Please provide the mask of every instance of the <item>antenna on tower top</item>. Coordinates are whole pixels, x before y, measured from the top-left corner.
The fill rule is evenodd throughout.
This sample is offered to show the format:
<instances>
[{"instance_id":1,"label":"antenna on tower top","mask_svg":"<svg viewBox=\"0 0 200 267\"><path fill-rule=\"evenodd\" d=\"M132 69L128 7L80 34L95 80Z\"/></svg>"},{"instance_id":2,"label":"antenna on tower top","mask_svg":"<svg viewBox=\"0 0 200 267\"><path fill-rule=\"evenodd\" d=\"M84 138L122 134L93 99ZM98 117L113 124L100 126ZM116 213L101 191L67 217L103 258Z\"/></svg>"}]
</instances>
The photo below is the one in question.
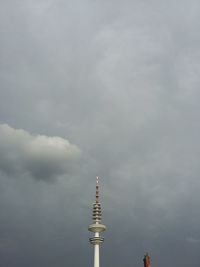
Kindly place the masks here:
<instances>
[{"instance_id":1,"label":"antenna on tower top","mask_svg":"<svg viewBox=\"0 0 200 267\"><path fill-rule=\"evenodd\" d=\"M100 177L96 176L96 203L100 202L99 201L99 178Z\"/></svg>"}]
</instances>

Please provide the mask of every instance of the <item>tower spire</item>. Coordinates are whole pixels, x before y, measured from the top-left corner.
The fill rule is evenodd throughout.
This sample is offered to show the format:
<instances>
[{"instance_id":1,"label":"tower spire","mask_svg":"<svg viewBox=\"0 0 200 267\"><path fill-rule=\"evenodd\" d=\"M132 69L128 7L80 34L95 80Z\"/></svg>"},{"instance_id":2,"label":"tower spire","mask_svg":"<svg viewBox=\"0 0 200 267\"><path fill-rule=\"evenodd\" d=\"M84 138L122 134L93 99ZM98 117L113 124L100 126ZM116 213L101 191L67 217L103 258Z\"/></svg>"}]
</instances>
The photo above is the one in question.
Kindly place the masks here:
<instances>
[{"instance_id":1,"label":"tower spire","mask_svg":"<svg viewBox=\"0 0 200 267\"><path fill-rule=\"evenodd\" d=\"M96 203L100 202L99 201L99 178L100 177L96 176Z\"/></svg>"},{"instance_id":2,"label":"tower spire","mask_svg":"<svg viewBox=\"0 0 200 267\"><path fill-rule=\"evenodd\" d=\"M93 233L94 233L94 235L93 237L89 239L90 243L94 246L94 267L100 267L99 247L99 246L104 240L105 239L100 236L100 233L106 230L106 226L102 224L101 223L101 216L102 218L101 209L101 204L99 201L99 178L97 175L96 180L96 192L95 203L93 203L93 222L90 226L89 224L88 230Z\"/></svg>"}]
</instances>

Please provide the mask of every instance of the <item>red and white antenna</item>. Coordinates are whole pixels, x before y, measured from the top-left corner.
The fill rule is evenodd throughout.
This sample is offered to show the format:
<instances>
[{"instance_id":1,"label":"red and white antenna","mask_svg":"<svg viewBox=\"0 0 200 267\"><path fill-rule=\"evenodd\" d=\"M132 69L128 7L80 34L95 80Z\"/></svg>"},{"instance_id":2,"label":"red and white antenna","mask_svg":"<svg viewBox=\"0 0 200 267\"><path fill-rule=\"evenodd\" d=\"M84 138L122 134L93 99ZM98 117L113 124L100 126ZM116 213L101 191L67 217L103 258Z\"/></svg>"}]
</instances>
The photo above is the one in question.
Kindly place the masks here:
<instances>
[{"instance_id":1,"label":"red and white antenna","mask_svg":"<svg viewBox=\"0 0 200 267\"><path fill-rule=\"evenodd\" d=\"M100 177L96 176L96 203L100 202L99 201L99 178Z\"/></svg>"}]
</instances>

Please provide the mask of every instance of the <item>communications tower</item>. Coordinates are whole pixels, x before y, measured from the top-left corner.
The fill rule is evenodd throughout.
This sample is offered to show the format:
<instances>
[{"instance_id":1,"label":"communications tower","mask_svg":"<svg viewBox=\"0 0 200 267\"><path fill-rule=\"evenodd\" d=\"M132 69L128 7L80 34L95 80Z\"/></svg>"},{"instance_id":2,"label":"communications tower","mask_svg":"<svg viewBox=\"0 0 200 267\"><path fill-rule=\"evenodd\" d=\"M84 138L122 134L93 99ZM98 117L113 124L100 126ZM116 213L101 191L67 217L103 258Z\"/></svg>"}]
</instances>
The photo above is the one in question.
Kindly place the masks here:
<instances>
[{"instance_id":1,"label":"communications tower","mask_svg":"<svg viewBox=\"0 0 200 267\"><path fill-rule=\"evenodd\" d=\"M102 224L101 223L101 215L102 217L101 210L101 205L99 201L99 179L100 178L96 177L96 199L94 203L93 204L93 222L90 226L89 224L88 230L93 233L94 233L94 235L93 237L89 239L90 243L94 246L94 267L100 267L100 260L99 249L100 245L104 240L104 238L100 236L100 233L106 230L106 226Z\"/></svg>"}]
</instances>

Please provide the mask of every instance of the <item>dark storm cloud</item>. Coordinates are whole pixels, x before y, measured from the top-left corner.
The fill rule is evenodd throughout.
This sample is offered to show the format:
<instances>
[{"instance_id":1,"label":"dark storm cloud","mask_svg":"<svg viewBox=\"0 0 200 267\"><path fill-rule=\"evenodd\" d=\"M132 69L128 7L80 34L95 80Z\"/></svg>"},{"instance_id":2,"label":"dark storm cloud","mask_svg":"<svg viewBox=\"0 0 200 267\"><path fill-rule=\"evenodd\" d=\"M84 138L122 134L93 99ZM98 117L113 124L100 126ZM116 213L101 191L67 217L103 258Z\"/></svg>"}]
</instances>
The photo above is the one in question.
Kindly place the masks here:
<instances>
[{"instance_id":1,"label":"dark storm cloud","mask_svg":"<svg viewBox=\"0 0 200 267\"><path fill-rule=\"evenodd\" d=\"M70 169L69 161L75 159L80 156L80 151L78 147L74 145L70 144L68 140L58 137L51 137L43 135L33 135L21 129L16 129L4 124L0 124L0 170L11 176L28 175L36 179L41 180L46 180L46 181L54 179L55 177L63 174L68 171L68 167Z\"/></svg>"},{"instance_id":2,"label":"dark storm cloud","mask_svg":"<svg viewBox=\"0 0 200 267\"><path fill-rule=\"evenodd\" d=\"M93 200L95 175L100 175L101 195L104 222L108 225L105 242L102 247L102 266L142 266L142 255L148 250L152 257L152 266L188 266L199 267L200 231L199 225L200 149L199 137L200 131L199 121L200 113L199 101L200 69L199 1L162 1L158 0L142 1L78 1L30 0L14 1L0 1L0 57L0 121L15 128L1 125L8 132L3 135L1 143L0 209L1 213L0 234L1 245L0 252L5 266L13 267L17 266L71 266L92 265L92 252L87 241L87 226L90 222L90 204ZM32 179L26 179L30 175L38 180L47 177L62 176L55 184L39 183ZM78 163L74 160L79 154L79 150L83 151ZM17 175L19 179L8 179L8 174L13 177ZM38 136L42 132L46 136Z\"/></svg>"}]
</instances>

